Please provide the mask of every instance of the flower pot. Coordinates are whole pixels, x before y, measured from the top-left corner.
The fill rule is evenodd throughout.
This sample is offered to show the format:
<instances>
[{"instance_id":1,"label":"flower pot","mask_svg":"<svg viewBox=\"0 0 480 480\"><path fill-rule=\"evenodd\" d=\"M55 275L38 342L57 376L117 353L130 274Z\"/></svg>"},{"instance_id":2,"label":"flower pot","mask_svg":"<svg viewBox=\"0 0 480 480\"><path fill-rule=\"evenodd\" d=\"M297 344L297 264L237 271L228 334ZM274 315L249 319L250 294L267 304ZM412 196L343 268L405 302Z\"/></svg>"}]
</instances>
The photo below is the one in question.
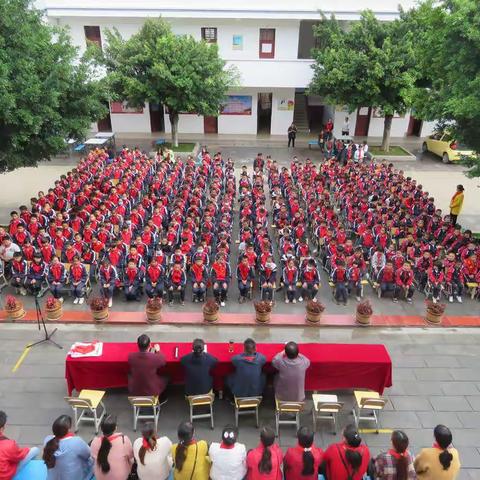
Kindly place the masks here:
<instances>
[{"instance_id":1,"label":"flower pot","mask_svg":"<svg viewBox=\"0 0 480 480\"><path fill-rule=\"evenodd\" d=\"M311 312L308 310L306 310L306 321L310 323L319 323L321 319L321 313Z\"/></svg>"},{"instance_id":2,"label":"flower pot","mask_svg":"<svg viewBox=\"0 0 480 480\"><path fill-rule=\"evenodd\" d=\"M218 312L213 313L209 313L203 312L203 318L205 322L209 323L213 323L218 321Z\"/></svg>"},{"instance_id":3,"label":"flower pot","mask_svg":"<svg viewBox=\"0 0 480 480\"><path fill-rule=\"evenodd\" d=\"M426 317L427 322L434 324L440 324L443 314L439 314L435 313L432 312L427 309L426 313Z\"/></svg>"},{"instance_id":4,"label":"flower pot","mask_svg":"<svg viewBox=\"0 0 480 480\"><path fill-rule=\"evenodd\" d=\"M24 309L23 310L23 305L18 305L15 309L11 310L5 310L8 319L9 319L13 322L24 318L26 313Z\"/></svg>"},{"instance_id":5,"label":"flower pot","mask_svg":"<svg viewBox=\"0 0 480 480\"><path fill-rule=\"evenodd\" d=\"M46 319L49 321L55 321L61 318L63 311L62 313L62 308L60 305L59 307L51 309L46 308L45 310L46 314Z\"/></svg>"},{"instance_id":6,"label":"flower pot","mask_svg":"<svg viewBox=\"0 0 480 480\"><path fill-rule=\"evenodd\" d=\"M107 307L101 310L91 311L94 321L99 322L103 322L107 320L109 315L109 311Z\"/></svg>"},{"instance_id":7,"label":"flower pot","mask_svg":"<svg viewBox=\"0 0 480 480\"><path fill-rule=\"evenodd\" d=\"M370 321L371 315L367 314L361 314L357 312L356 315L356 321L361 325L369 325L370 323Z\"/></svg>"},{"instance_id":8,"label":"flower pot","mask_svg":"<svg viewBox=\"0 0 480 480\"><path fill-rule=\"evenodd\" d=\"M152 310L146 309L146 315L148 324L149 323L157 323L161 321L161 310Z\"/></svg>"},{"instance_id":9,"label":"flower pot","mask_svg":"<svg viewBox=\"0 0 480 480\"><path fill-rule=\"evenodd\" d=\"M262 312L256 312L256 321L260 323L268 323L270 320L270 312L260 313Z\"/></svg>"}]
</instances>

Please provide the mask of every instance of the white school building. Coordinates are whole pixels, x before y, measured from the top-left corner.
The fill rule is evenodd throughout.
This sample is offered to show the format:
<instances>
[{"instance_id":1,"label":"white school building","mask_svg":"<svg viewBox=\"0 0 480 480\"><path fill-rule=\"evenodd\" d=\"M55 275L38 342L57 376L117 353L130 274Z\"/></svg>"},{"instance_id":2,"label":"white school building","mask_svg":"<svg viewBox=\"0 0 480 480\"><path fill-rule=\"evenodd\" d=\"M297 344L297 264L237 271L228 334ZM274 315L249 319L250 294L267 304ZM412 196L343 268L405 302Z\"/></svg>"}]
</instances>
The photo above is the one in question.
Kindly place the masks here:
<instances>
[{"instance_id":1,"label":"white school building","mask_svg":"<svg viewBox=\"0 0 480 480\"><path fill-rule=\"evenodd\" d=\"M230 65L235 65L240 75L240 87L228 93L222 113L217 117L205 117L193 113L180 115L179 133L258 134L285 135L291 122L295 122L300 132L311 132L313 136L330 117L334 120L336 135L340 135L345 116L349 116L350 134L362 136L382 136L383 118L373 107L365 106L350 114L341 106L326 105L322 98L304 94L313 76L311 50L315 45L312 27L319 21L322 12L328 16L334 14L341 21L348 22L358 20L361 10L370 9L382 20L388 21L397 17L399 3L406 8L413 6L416 0L342 0L298 0L294 2L283 0L181 0L36 0L36 6L44 10L47 20L52 24L68 27L73 41L83 53L88 39L102 45L105 40L104 30L116 27L126 39L139 30L146 19L160 16L170 23L175 34L190 34L195 38L217 43L221 57ZM110 114L92 128L96 130L143 134L153 132L170 132L170 122L163 105L146 104L143 109L130 109L120 102L110 102ZM430 134L434 124L415 119L411 113L393 118L391 135L395 137L410 135L423 136Z\"/></svg>"}]
</instances>

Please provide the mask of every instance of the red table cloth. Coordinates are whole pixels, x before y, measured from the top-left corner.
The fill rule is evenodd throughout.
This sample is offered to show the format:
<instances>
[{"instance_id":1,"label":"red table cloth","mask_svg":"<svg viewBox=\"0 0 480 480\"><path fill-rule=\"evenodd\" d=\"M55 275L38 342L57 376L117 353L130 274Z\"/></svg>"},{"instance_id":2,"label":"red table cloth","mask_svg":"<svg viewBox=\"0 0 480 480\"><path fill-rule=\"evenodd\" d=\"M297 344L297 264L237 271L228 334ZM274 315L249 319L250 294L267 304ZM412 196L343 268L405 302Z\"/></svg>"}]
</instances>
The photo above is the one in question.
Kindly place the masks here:
<instances>
[{"instance_id":1,"label":"red table cloth","mask_svg":"<svg viewBox=\"0 0 480 480\"><path fill-rule=\"evenodd\" d=\"M311 364L306 374L306 391L326 391L344 389L365 388L373 390L382 394L385 388L392 386L392 366L390 357L384 345L354 344L309 344L299 344L300 352L310 359ZM136 343L104 343L102 356L96 357L74 358L66 357L66 378L69 395L74 388L78 392L83 389L102 389L127 387L128 363L128 354L138 349ZM229 353L229 343L207 343L208 352L217 358L219 362L213 371L215 390L222 390L225 377L234 370L230 362L231 357L243 351L243 344L233 344L233 353ZM161 350L166 358L167 364L164 368L172 383L179 384L183 383L183 373L179 358L191 351L192 343L159 343ZM270 363L276 353L284 350L284 344L257 344L257 351L262 353L267 357L266 373L274 371ZM179 350L178 358L175 358L175 347Z\"/></svg>"}]
</instances>

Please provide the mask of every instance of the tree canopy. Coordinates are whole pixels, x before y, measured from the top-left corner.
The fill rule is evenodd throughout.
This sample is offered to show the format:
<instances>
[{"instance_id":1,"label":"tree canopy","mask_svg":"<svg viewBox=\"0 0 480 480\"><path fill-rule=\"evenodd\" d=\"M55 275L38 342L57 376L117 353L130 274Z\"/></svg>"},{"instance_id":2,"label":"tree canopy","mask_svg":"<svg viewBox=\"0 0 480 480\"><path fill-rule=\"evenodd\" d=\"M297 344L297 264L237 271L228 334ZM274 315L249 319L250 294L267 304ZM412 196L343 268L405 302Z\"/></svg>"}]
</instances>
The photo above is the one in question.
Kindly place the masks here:
<instances>
[{"instance_id":1,"label":"tree canopy","mask_svg":"<svg viewBox=\"0 0 480 480\"><path fill-rule=\"evenodd\" d=\"M29 0L2 0L0 4L0 173L23 166L35 166L39 160L48 159L66 148L65 140L69 138L81 138L94 120L102 116L106 110L101 101L107 98L99 82L91 79L89 65L77 59L77 53L65 31L53 28L42 21L42 13L32 8Z\"/></svg>"},{"instance_id":2,"label":"tree canopy","mask_svg":"<svg viewBox=\"0 0 480 480\"><path fill-rule=\"evenodd\" d=\"M168 23L161 19L148 19L138 33L125 40L116 29L106 32L108 46L105 48L103 61L107 69L108 84L119 100L126 100L132 107L143 107L146 102L162 104L167 107L172 128L172 139L174 146L178 145L177 133L179 113L185 112L216 116L228 90L236 84L236 74L233 70L225 68L225 62L218 56L218 45L195 40L192 36L174 34Z\"/></svg>"},{"instance_id":3,"label":"tree canopy","mask_svg":"<svg viewBox=\"0 0 480 480\"><path fill-rule=\"evenodd\" d=\"M318 46L313 52L314 60L314 77L309 87L309 92L322 96L327 102L337 105L347 105L351 112L362 106L371 106L380 109L385 118L383 140L382 146L385 151L389 150L390 129L394 113L403 114L410 108L414 83L418 75L418 68L415 61L415 53L413 48L414 36L402 21L380 22L371 11L363 11L359 22L353 22L345 27L333 17L329 18L324 17L314 31Z\"/></svg>"}]
</instances>

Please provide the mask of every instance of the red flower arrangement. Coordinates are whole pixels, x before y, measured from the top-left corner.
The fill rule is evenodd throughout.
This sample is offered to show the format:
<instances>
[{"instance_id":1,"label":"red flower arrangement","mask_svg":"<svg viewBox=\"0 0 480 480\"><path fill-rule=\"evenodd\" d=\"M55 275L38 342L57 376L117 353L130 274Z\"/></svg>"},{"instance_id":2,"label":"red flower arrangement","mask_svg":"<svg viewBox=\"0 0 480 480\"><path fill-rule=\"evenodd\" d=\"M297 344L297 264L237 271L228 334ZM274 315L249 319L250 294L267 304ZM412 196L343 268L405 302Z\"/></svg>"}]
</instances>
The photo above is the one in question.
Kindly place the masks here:
<instances>
[{"instance_id":1,"label":"red flower arrangement","mask_svg":"<svg viewBox=\"0 0 480 480\"><path fill-rule=\"evenodd\" d=\"M360 315L369 316L373 314L373 309L371 304L369 300L364 300L357 305L357 313Z\"/></svg>"},{"instance_id":2,"label":"red flower arrangement","mask_svg":"<svg viewBox=\"0 0 480 480\"><path fill-rule=\"evenodd\" d=\"M211 299L207 299L203 307L203 313L209 315L216 314L219 310L219 306L217 302L215 300Z\"/></svg>"},{"instance_id":3,"label":"red flower arrangement","mask_svg":"<svg viewBox=\"0 0 480 480\"><path fill-rule=\"evenodd\" d=\"M256 312L261 314L264 313L270 313L272 310L272 306L271 302L267 301L257 301L259 302L254 302L254 307Z\"/></svg>"},{"instance_id":4,"label":"red flower arrangement","mask_svg":"<svg viewBox=\"0 0 480 480\"><path fill-rule=\"evenodd\" d=\"M97 296L99 297L94 297L90 300L89 304L90 308L93 312L99 312L104 310L109 307L108 306L108 299L103 297Z\"/></svg>"},{"instance_id":5,"label":"red flower arrangement","mask_svg":"<svg viewBox=\"0 0 480 480\"><path fill-rule=\"evenodd\" d=\"M11 295L7 295L5 299L5 310L10 311L14 311L22 307L22 304L15 296Z\"/></svg>"},{"instance_id":6,"label":"red flower arrangement","mask_svg":"<svg viewBox=\"0 0 480 480\"><path fill-rule=\"evenodd\" d=\"M161 310L163 303L162 304L162 299L159 297L152 297L154 298L150 298L147 300L146 309L150 311L157 311Z\"/></svg>"},{"instance_id":7,"label":"red flower arrangement","mask_svg":"<svg viewBox=\"0 0 480 480\"><path fill-rule=\"evenodd\" d=\"M46 310L55 310L61 307L61 303L59 300L52 296L51 296L46 299L45 306Z\"/></svg>"},{"instance_id":8,"label":"red flower arrangement","mask_svg":"<svg viewBox=\"0 0 480 480\"><path fill-rule=\"evenodd\" d=\"M444 314L446 308L446 304L442 303L434 303L430 300L426 300L426 305L427 311L433 315L443 315L443 312Z\"/></svg>"},{"instance_id":9,"label":"red flower arrangement","mask_svg":"<svg viewBox=\"0 0 480 480\"><path fill-rule=\"evenodd\" d=\"M314 314L322 314L325 309L325 305L317 301L309 300L306 304L306 310L311 313Z\"/></svg>"}]
</instances>

